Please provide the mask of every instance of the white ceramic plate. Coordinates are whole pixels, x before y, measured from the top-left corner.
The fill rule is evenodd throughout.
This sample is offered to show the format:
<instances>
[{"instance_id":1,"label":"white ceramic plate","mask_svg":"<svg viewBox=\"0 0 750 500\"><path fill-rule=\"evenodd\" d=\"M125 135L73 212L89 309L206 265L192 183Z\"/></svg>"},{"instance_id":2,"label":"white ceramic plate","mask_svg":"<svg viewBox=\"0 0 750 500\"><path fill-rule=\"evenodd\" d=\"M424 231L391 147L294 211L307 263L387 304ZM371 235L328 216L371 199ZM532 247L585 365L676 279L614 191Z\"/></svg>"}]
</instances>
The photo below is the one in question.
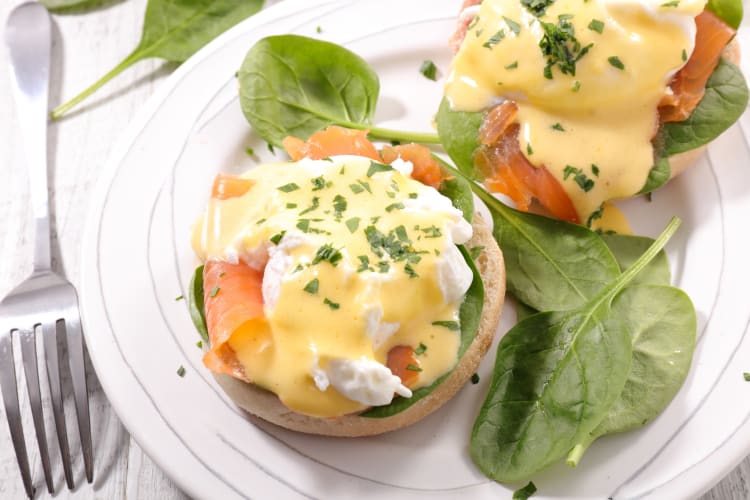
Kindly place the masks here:
<instances>
[{"instance_id":1,"label":"white ceramic plate","mask_svg":"<svg viewBox=\"0 0 750 500\"><path fill-rule=\"evenodd\" d=\"M435 60L443 77L450 57L447 43L460 2L456 0L301 0L279 3L227 33L182 66L147 104L115 148L96 195L85 237L82 303L88 348L102 384L120 418L142 447L188 494L200 498L457 498L508 498L518 485L502 486L483 477L468 456L468 433L488 385L494 355L490 354L480 368L481 383L467 386L445 408L411 428L379 437L360 439L330 439L291 433L249 418L227 399L201 364L196 333L181 300L195 263L189 244L189 229L205 203L212 178L219 171L238 172L272 156L243 119L237 99L234 74L248 49L259 39L271 34L294 33L328 39L349 47L369 61L380 73L382 92L376 121L383 126L427 130L440 98L441 84L427 80L417 71L423 59ZM624 206L637 234L656 235L672 215L679 215L685 223L668 247L676 285L690 293L698 313L700 339L689 379L672 404L645 429L596 441L575 471L558 464L535 477L539 498L683 498L699 495L731 470L750 450L750 386L741 375L750 369L750 304L743 292L750 276L749 259L750 182L747 116L714 143L698 165L654 195L653 203L635 199ZM501 332L513 325L514 311L506 306ZM247 147L255 148L257 159L244 154ZM182 364L187 370L183 379L175 373Z\"/></svg>"}]
</instances>

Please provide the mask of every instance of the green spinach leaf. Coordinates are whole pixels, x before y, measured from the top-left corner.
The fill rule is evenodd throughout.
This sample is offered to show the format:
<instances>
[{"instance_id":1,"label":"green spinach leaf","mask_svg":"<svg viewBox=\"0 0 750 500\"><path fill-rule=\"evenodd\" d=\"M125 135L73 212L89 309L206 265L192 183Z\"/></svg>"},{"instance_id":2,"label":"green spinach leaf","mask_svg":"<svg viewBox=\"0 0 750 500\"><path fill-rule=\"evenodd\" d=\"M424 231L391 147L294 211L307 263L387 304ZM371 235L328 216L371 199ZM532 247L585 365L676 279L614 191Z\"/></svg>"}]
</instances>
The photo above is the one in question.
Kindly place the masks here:
<instances>
[{"instance_id":1,"label":"green spinach leaf","mask_svg":"<svg viewBox=\"0 0 750 500\"><path fill-rule=\"evenodd\" d=\"M580 443L575 446L568 456L568 465L576 466L584 452L595 439L606 434L622 432L642 427L662 412L679 390L688 374L695 346L696 332L696 316L693 304L685 293L674 287L662 285L639 285L627 287L612 303L612 314L621 318L632 336L633 360L631 370L622 392L610 408L602 422Z\"/></svg>"},{"instance_id":2,"label":"green spinach leaf","mask_svg":"<svg viewBox=\"0 0 750 500\"><path fill-rule=\"evenodd\" d=\"M264 0L149 0L146 10L142 34L139 45L118 65L90 87L68 102L56 108L51 114L53 119L59 118L114 77L135 63L145 59L157 57L173 62L181 63L217 36L241 21L259 11L263 7Z\"/></svg>"},{"instance_id":3,"label":"green spinach leaf","mask_svg":"<svg viewBox=\"0 0 750 500\"><path fill-rule=\"evenodd\" d=\"M654 242L653 238L618 234L605 234L601 237L613 254L618 263L620 269L624 271L632 265ZM630 285L643 284L658 284L669 285L671 281L671 275L668 258L665 252L661 251L644 269L640 274L633 279Z\"/></svg>"},{"instance_id":4,"label":"green spinach leaf","mask_svg":"<svg viewBox=\"0 0 750 500\"><path fill-rule=\"evenodd\" d=\"M209 339L205 315L203 281L203 274L204 266L200 265L194 272L190 282L187 298L189 313L192 321L196 329L207 346L209 345Z\"/></svg>"},{"instance_id":5,"label":"green spinach leaf","mask_svg":"<svg viewBox=\"0 0 750 500\"><path fill-rule=\"evenodd\" d=\"M733 28L738 29L742 20L743 14L743 6L741 0L709 0L706 7L713 12L720 18Z\"/></svg>"},{"instance_id":6,"label":"green spinach leaf","mask_svg":"<svg viewBox=\"0 0 750 500\"><path fill-rule=\"evenodd\" d=\"M637 194L643 194L650 193L668 182L671 177L671 167L667 158L660 158L649 172L646 182L643 187Z\"/></svg>"},{"instance_id":7,"label":"green spinach leaf","mask_svg":"<svg viewBox=\"0 0 750 500\"><path fill-rule=\"evenodd\" d=\"M462 211L464 218L471 223L474 213L474 200L470 185L465 179L458 177L454 177L443 181L440 187L440 193L451 199L455 207Z\"/></svg>"},{"instance_id":8,"label":"green spinach leaf","mask_svg":"<svg viewBox=\"0 0 750 500\"><path fill-rule=\"evenodd\" d=\"M479 146L479 131L486 113L476 112L460 112L451 110L448 101L444 98L441 103L435 119L439 136L444 148L459 169L470 178L474 179L478 178L474 162L474 154Z\"/></svg>"},{"instance_id":9,"label":"green spinach leaf","mask_svg":"<svg viewBox=\"0 0 750 500\"><path fill-rule=\"evenodd\" d=\"M42 4L50 10L58 13L87 8L98 7L114 3L114 0L40 0Z\"/></svg>"},{"instance_id":10,"label":"green spinach leaf","mask_svg":"<svg viewBox=\"0 0 750 500\"><path fill-rule=\"evenodd\" d=\"M664 124L661 128L656 142L662 145L662 156L666 157L694 149L709 143L737 121L746 108L748 101L748 90L746 82L739 68L730 62L720 58L719 63L706 84L706 90L704 96L688 119L682 122L673 122Z\"/></svg>"},{"instance_id":11,"label":"green spinach leaf","mask_svg":"<svg viewBox=\"0 0 750 500\"><path fill-rule=\"evenodd\" d=\"M333 124L355 129L368 129L371 136L387 139L428 143L438 143L439 139L436 135L395 131L374 127L372 122L379 93L379 80L376 73L365 60L343 47L326 41L294 35L281 35L262 39L249 50L239 71L240 99L243 113L256 132L265 140L278 147L286 136L292 136L305 140L312 134Z\"/></svg>"},{"instance_id":12,"label":"green spinach leaf","mask_svg":"<svg viewBox=\"0 0 750 500\"><path fill-rule=\"evenodd\" d=\"M470 447L472 458L485 474L498 481L514 481L527 479L530 475L564 456L576 444L586 437L603 419L625 385L631 366L632 343L628 328L612 310L613 300L645 267L660 251L680 224L674 218L659 238L633 265L589 300L574 309L563 312L544 312L529 317L519 323L506 334L499 346L490 390L473 428Z\"/></svg>"},{"instance_id":13,"label":"green spinach leaf","mask_svg":"<svg viewBox=\"0 0 750 500\"><path fill-rule=\"evenodd\" d=\"M461 358L474 340L478 330L482 312L484 299L484 287L480 276L469 254L463 246L459 245L462 255L473 272L473 281L459 310L460 328L460 341L457 359ZM376 418L383 418L392 416L410 407L429 394L439 385L449 377L453 370L439 377L432 385L414 390L411 398L395 398L389 405L376 407L359 414L363 417Z\"/></svg>"}]
</instances>

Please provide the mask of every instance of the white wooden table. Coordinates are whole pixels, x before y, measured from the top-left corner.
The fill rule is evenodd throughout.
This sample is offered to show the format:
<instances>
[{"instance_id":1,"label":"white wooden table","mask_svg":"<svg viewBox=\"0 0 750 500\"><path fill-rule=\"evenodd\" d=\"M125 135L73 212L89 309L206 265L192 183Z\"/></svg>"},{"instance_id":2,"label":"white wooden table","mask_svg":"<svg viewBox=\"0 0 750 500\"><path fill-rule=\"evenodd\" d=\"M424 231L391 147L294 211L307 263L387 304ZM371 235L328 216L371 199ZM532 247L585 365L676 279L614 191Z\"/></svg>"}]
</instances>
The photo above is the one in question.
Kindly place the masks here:
<instances>
[{"instance_id":1,"label":"white wooden table","mask_svg":"<svg viewBox=\"0 0 750 500\"><path fill-rule=\"evenodd\" d=\"M92 191L115 141L142 105L175 67L157 60L139 63L96 94L70 116L50 126L48 154L51 204L54 220L53 264L77 286L84 263L80 259L80 244ZM71 493L65 487L50 418L47 427L58 499L181 499L186 497L141 450L116 417L89 364L89 385L95 460L95 480L91 486L85 483L76 432L70 432L77 489ZM52 81L50 90L51 104L56 105L71 97L112 67L136 46L139 39L146 0L113 0L107 7L80 14L54 16ZM7 52L3 44L0 53L0 298L31 271L31 218L28 207L28 185L7 74ZM3 410L0 406L0 499L22 499L24 494ZM750 499L750 458L746 460L701 499L702 500ZM38 498L48 498L32 429L27 395L23 386L24 423ZM5 19L18 0L0 0L0 14L3 36ZM71 424L74 412L68 383L66 408Z\"/></svg>"}]
</instances>

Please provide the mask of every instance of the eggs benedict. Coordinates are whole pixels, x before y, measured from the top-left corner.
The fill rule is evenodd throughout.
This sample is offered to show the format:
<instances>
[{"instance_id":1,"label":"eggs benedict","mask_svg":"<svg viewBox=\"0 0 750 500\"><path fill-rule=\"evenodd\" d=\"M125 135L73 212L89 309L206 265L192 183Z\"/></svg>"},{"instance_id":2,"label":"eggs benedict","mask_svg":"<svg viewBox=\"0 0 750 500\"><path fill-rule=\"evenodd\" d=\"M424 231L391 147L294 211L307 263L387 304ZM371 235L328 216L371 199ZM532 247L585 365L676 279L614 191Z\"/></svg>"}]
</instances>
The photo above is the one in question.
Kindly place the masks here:
<instances>
[{"instance_id":1,"label":"eggs benedict","mask_svg":"<svg viewBox=\"0 0 750 500\"><path fill-rule=\"evenodd\" d=\"M387 164L361 132L352 132L350 138L363 140L369 157L349 155L321 156L297 144L299 161L258 166L239 177L218 175L206 211L194 228L193 248L204 265L203 284L206 324L211 342L203 361L239 406L267 420L295 430L332 435L366 435L395 429L416 421L445 402L468 380L493 338L504 291L503 257L488 231L477 218L472 226L446 195L414 178L415 164L396 155ZM477 263L489 292L482 295L482 283L463 245L484 247ZM408 402L385 418L368 417L368 409L390 406L395 401Z\"/></svg>"},{"instance_id":2,"label":"eggs benedict","mask_svg":"<svg viewBox=\"0 0 750 500\"><path fill-rule=\"evenodd\" d=\"M556 217L597 227L616 215L608 202L653 190L683 169L689 158L684 154L712 140L739 117L747 104L747 88L736 64L738 52L732 43L735 29L707 7L704 0L486 0L465 2L453 43L457 50L445 87L445 99L436 119L442 140L458 165L483 179L489 189L509 195L522 210L536 202ZM474 124L474 137L459 144L454 136L459 121ZM717 88L732 89L716 100Z\"/></svg>"}]
</instances>

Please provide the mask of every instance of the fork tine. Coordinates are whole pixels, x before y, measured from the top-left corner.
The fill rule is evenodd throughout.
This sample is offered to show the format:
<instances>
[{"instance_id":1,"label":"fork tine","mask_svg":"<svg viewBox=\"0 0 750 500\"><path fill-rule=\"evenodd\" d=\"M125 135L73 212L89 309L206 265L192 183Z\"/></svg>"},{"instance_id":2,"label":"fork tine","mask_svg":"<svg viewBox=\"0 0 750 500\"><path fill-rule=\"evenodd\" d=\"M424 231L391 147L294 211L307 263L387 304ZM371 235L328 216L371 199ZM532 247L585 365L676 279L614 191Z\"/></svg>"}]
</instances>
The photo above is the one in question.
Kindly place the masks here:
<instances>
[{"instance_id":1,"label":"fork tine","mask_svg":"<svg viewBox=\"0 0 750 500\"><path fill-rule=\"evenodd\" d=\"M64 408L63 406L60 376L59 358L57 340L57 324L46 323L42 325L42 329L46 359L46 366L55 425L56 427L65 477L68 489L72 490L75 486L72 471Z\"/></svg>"},{"instance_id":2,"label":"fork tine","mask_svg":"<svg viewBox=\"0 0 750 500\"><path fill-rule=\"evenodd\" d=\"M82 333L79 319L76 313L67 316L66 322L61 322L65 328L67 341L71 374L73 386L80 438L84 461L87 480L90 484L93 480L93 457L88 395L85 368Z\"/></svg>"},{"instance_id":3,"label":"fork tine","mask_svg":"<svg viewBox=\"0 0 750 500\"><path fill-rule=\"evenodd\" d=\"M34 328L29 329L20 330L22 358L27 385L32 416L47 488L50 494L54 493L53 478L51 472L44 420L39 380L36 345Z\"/></svg>"},{"instance_id":4,"label":"fork tine","mask_svg":"<svg viewBox=\"0 0 750 500\"><path fill-rule=\"evenodd\" d=\"M0 383L6 414L18 464L21 473L24 486L28 498L33 498L34 490L32 482L20 415L20 410L11 335L12 331L8 330L0 330Z\"/></svg>"}]
</instances>

